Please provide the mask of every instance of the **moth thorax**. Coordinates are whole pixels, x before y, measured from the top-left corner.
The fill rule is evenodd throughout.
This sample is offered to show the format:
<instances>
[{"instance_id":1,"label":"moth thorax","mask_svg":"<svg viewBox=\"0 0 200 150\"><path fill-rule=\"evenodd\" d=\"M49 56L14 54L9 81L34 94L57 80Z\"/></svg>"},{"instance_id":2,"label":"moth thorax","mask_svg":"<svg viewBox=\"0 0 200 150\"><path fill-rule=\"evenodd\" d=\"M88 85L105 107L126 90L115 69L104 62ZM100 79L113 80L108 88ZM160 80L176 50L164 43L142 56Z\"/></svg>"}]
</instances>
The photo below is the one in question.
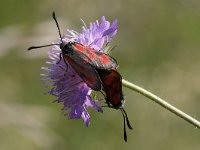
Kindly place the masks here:
<instances>
[{"instance_id":1,"label":"moth thorax","mask_svg":"<svg viewBox=\"0 0 200 150\"><path fill-rule=\"evenodd\" d=\"M71 42L66 43L62 42L60 45L60 48L62 52L62 54L73 54L74 50L73 49L73 43Z\"/></svg>"}]
</instances>

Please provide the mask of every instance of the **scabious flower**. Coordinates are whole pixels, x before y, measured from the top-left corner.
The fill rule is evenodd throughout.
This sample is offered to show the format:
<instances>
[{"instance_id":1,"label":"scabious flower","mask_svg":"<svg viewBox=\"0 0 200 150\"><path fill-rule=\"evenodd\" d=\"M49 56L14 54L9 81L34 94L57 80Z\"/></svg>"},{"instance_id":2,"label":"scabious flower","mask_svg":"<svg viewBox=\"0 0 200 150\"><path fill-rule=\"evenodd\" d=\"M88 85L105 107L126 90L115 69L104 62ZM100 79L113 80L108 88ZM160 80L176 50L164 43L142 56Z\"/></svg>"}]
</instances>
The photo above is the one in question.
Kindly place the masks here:
<instances>
[{"instance_id":1,"label":"scabious flower","mask_svg":"<svg viewBox=\"0 0 200 150\"><path fill-rule=\"evenodd\" d=\"M62 112L70 119L77 119L82 118L86 126L88 126L90 122L90 118L89 114L86 109L87 107L91 107L95 109L99 112L103 112L101 107L97 105L90 95L92 91L82 80L79 76L67 62L67 66L64 61L64 60L59 57L61 50L59 46L55 45L48 54L50 61L45 62L50 65L47 67L42 67L43 71L44 70L49 72L46 74L41 74L44 78L45 83L49 84L50 82L52 88L48 93L57 97L58 98L54 101L59 103L63 103L64 107L62 108ZM98 51L103 51L106 43L110 42L117 32L117 19L112 24L103 16L100 24L98 21L91 23L88 29L84 22L84 26L82 28L82 32L78 33L73 30L67 30L68 34L63 36L63 41L66 42L72 41L80 43L86 46L93 48Z\"/></svg>"}]
</instances>

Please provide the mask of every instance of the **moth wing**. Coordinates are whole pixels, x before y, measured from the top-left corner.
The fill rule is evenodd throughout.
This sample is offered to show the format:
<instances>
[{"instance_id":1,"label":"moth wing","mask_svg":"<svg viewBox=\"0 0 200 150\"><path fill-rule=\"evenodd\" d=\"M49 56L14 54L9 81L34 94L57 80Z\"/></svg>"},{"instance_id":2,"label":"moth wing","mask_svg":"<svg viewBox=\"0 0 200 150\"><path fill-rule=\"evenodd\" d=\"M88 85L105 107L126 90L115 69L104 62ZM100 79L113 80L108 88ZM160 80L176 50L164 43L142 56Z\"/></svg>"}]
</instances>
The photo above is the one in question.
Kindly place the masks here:
<instances>
[{"instance_id":1,"label":"moth wing","mask_svg":"<svg viewBox=\"0 0 200 150\"><path fill-rule=\"evenodd\" d=\"M121 75L116 71L118 70L113 70L97 69L97 71L101 80L103 88L104 93L105 91L106 97L106 101L111 104L112 104L114 108L118 108L122 107L123 103L124 103L124 99L122 91L122 79Z\"/></svg>"},{"instance_id":2,"label":"moth wing","mask_svg":"<svg viewBox=\"0 0 200 150\"><path fill-rule=\"evenodd\" d=\"M74 52L78 54L79 55L81 55L84 60L89 63L96 68L101 69L116 69L118 67L118 63L117 62L114 58L109 55L104 53L88 47L78 43L74 43L73 48L74 48Z\"/></svg>"},{"instance_id":3,"label":"moth wing","mask_svg":"<svg viewBox=\"0 0 200 150\"><path fill-rule=\"evenodd\" d=\"M101 81L97 72L95 68L93 67L88 63L82 62L82 61L78 56L66 55L64 57L70 65L76 72L80 77L88 86L89 87L94 90L96 91L100 91L102 89L101 85Z\"/></svg>"}]
</instances>

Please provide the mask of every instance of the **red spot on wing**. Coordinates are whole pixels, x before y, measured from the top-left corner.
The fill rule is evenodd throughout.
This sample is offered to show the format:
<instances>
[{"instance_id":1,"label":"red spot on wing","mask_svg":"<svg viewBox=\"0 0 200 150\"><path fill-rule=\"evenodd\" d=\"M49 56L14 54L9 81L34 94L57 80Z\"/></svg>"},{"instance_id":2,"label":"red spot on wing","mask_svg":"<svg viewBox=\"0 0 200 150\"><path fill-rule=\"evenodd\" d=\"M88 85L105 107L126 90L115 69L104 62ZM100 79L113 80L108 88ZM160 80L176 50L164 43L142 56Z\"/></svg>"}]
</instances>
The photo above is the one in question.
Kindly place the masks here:
<instances>
[{"instance_id":1,"label":"red spot on wing","mask_svg":"<svg viewBox=\"0 0 200 150\"><path fill-rule=\"evenodd\" d=\"M88 63L95 67L96 68L102 68L111 70L109 69L115 69L118 65L115 59L108 55L102 52L100 52L94 49L89 47L90 46L85 46L79 43L74 42L76 43L73 44L73 48L75 52L76 52L78 56L79 55L82 60L84 60L84 63Z\"/></svg>"},{"instance_id":2,"label":"red spot on wing","mask_svg":"<svg viewBox=\"0 0 200 150\"><path fill-rule=\"evenodd\" d=\"M81 54L87 55L85 56L91 60L86 60L87 62L92 61L94 61L94 58L98 55L96 53L97 51L87 46L82 45L78 43L74 43L73 47L74 47L75 50L81 52Z\"/></svg>"},{"instance_id":3,"label":"red spot on wing","mask_svg":"<svg viewBox=\"0 0 200 150\"><path fill-rule=\"evenodd\" d=\"M94 59L95 57L96 56L92 53L88 54L88 56L90 59Z\"/></svg>"},{"instance_id":4,"label":"red spot on wing","mask_svg":"<svg viewBox=\"0 0 200 150\"><path fill-rule=\"evenodd\" d=\"M82 52L86 52L86 49L84 45L78 43L74 43L73 46L76 50Z\"/></svg>"},{"instance_id":5,"label":"red spot on wing","mask_svg":"<svg viewBox=\"0 0 200 150\"><path fill-rule=\"evenodd\" d=\"M101 60L103 63L104 64L106 64L111 63L110 59L107 57L108 56L103 54L99 56Z\"/></svg>"}]
</instances>

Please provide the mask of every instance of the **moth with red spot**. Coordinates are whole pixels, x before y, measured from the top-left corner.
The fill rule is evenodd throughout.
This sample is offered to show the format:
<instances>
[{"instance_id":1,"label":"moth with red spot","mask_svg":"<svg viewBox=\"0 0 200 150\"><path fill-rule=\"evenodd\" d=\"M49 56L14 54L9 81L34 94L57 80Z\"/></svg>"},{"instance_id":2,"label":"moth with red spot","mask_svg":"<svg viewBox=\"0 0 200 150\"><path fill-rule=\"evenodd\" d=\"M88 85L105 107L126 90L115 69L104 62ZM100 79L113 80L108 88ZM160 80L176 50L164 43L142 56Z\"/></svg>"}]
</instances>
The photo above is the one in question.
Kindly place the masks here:
<instances>
[{"instance_id":1,"label":"moth with red spot","mask_svg":"<svg viewBox=\"0 0 200 150\"><path fill-rule=\"evenodd\" d=\"M94 68L102 69L106 69L111 70L109 69L117 68L118 65L116 60L107 54L104 53L93 49L88 46L85 46L79 43L75 42L70 42L64 43L62 39L60 30L54 11L53 14L53 18L56 23L61 41L61 43L57 44L52 44L40 46L33 46L28 48L28 50L40 48L55 45L59 45L59 46L61 50L60 56L60 60L59 61L63 58L66 65L67 67L69 62L70 65L76 72L85 83L92 89L96 91L100 91L102 88L101 81L98 74Z\"/></svg>"},{"instance_id":2,"label":"moth with red spot","mask_svg":"<svg viewBox=\"0 0 200 150\"><path fill-rule=\"evenodd\" d=\"M123 107L124 101L125 103L124 97L122 91L122 78L121 76L116 69L110 69L112 70L104 69L96 69L98 73L102 83L103 89L106 95L105 96L106 101L109 107L116 109L120 109L122 113L124 121L124 140L127 141L126 124L127 123L128 128L131 129L133 129L132 128L129 121L127 114Z\"/></svg>"},{"instance_id":3,"label":"moth with red spot","mask_svg":"<svg viewBox=\"0 0 200 150\"><path fill-rule=\"evenodd\" d=\"M68 43L63 42L63 40L61 36L60 29L54 13L53 14L53 18L56 23L58 30L61 42L61 43L56 44L52 44L40 46L33 46L28 48L28 50L40 48L55 45L59 45L59 46L61 50L60 56L60 60L56 63L58 63L63 59L68 68L68 64L73 68L80 77L92 90L99 91L103 90L105 92L106 96L105 96L108 106L111 107L110 104L112 105L112 108L119 109L120 109L123 115L124 121L124 140L127 141L126 128L125 124L127 123L128 126L131 130L132 128L130 124L126 113L123 107L124 100L122 92L122 79L120 74L115 70L118 66L117 62L115 59L108 55L102 52L97 51L89 47L76 42L66 42Z\"/></svg>"}]
</instances>

